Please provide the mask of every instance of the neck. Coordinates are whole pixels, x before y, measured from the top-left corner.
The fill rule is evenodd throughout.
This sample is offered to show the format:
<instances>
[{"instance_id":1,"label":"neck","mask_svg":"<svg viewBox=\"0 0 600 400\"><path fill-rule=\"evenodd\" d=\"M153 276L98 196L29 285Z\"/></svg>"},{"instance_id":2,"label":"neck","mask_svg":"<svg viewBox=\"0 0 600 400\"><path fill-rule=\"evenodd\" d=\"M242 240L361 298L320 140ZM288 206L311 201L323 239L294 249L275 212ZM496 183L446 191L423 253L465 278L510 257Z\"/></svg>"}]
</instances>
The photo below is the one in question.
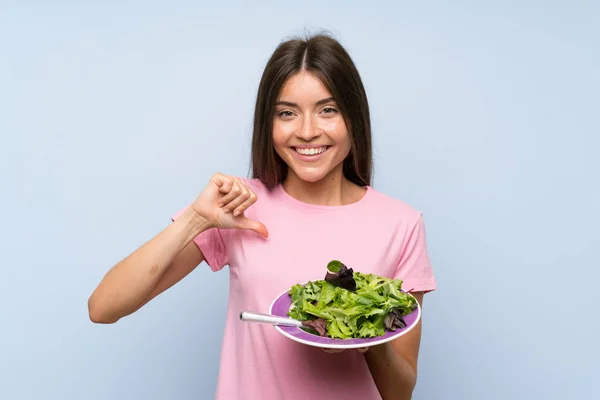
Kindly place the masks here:
<instances>
[{"instance_id":1,"label":"neck","mask_svg":"<svg viewBox=\"0 0 600 400\"><path fill-rule=\"evenodd\" d=\"M298 200L309 204L329 206L338 206L350 204L359 201L365 193L365 189L349 181L345 177L341 171L333 171L328 175L319 181L313 182L304 181L290 170L283 184L283 189L291 196Z\"/></svg>"}]
</instances>

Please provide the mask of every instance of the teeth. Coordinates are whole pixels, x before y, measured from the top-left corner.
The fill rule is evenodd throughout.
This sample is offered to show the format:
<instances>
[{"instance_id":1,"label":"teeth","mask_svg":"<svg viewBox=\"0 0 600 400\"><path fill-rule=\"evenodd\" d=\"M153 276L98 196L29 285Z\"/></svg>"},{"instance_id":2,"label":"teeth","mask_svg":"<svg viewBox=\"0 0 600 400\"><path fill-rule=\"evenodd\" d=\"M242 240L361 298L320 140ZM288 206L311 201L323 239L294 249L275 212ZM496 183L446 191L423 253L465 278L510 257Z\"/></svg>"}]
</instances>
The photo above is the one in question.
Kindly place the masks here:
<instances>
[{"instance_id":1,"label":"teeth","mask_svg":"<svg viewBox=\"0 0 600 400\"><path fill-rule=\"evenodd\" d=\"M314 148L306 149L296 148L295 150L299 153L305 155L314 155L323 153L326 149L326 147L322 147L320 148Z\"/></svg>"}]
</instances>

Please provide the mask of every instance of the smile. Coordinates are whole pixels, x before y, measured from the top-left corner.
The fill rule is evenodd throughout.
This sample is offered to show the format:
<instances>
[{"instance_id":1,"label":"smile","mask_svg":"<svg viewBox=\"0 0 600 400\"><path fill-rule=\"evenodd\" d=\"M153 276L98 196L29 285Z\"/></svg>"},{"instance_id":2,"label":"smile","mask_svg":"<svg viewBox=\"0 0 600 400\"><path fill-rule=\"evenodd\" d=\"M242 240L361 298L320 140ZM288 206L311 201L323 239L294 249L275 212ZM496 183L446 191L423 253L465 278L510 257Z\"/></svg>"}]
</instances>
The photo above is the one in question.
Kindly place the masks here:
<instances>
[{"instance_id":1,"label":"smile","mask_svg":"<svg viewBox=\"0 0 600 400\"><path fill-rule=\"evenodd\" d=\"M294 150L298 153L302 155L308 155L308 156L321 154L327 150L329 146L321 146L323 147L303 148L293 147Z\"/></svg>"}]
</instances>

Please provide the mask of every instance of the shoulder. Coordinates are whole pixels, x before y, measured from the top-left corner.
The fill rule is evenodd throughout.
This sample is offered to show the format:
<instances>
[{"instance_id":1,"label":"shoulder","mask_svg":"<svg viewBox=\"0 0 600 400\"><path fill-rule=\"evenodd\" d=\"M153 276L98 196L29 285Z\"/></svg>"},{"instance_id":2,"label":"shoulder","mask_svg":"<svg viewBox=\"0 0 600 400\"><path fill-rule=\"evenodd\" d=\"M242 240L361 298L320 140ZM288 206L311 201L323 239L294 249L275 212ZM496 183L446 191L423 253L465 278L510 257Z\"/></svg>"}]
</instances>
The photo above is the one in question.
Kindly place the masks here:
<instances>
[{"instance_id":1,"label":"shoulder","mask_svg":"<svg viewBox=\"0 0 600 400\"><path fill-rule=\"evenodd\" d=\"M266 186L263 182L256 178L239 177L240 180L251 190L258 196L261 197L261 195L267 195L271 192Z\"/></svg>"},{"instance_id":2,"label":"shoulder","mask_svg":"<svg viewBox=\"0 0 600 400\"><path fill-rule=\"evenodd\" d=\"M262 181L257 178L238 177L257 197L256 203L251 207L254 209L259 209L263 210L267 209L280 201L280 197L276 196L276 191L273 189L269 189Z\"/></svg>"},{"instance_id":3,"label":"shoulder","mask_svg":"<svg viewBox=\"0 0 600 400\"><path fill-rule=\"evenodd\" d=\"M411 205L400 199L391 196L369 186L369 206L379 214L396 221L411 224L415 224L419 222L422 217L422 212L418 210Z\"/></svg>"}]
</instances>

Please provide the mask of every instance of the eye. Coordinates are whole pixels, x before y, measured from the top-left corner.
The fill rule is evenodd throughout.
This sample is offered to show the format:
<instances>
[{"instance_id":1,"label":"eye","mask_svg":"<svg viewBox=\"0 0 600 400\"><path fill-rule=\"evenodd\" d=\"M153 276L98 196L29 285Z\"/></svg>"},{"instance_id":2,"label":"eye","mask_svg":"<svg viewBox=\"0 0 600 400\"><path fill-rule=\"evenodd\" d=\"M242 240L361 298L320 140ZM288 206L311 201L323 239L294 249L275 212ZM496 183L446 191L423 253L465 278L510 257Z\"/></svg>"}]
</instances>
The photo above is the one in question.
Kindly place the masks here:
<instances>
[{"instance_id":1,"label":"eye","mask_svg":"<svg viewBox=\"0 0 600 400\"><path fill-rule=\"evenodd\" d=\"M337 112L337 110L335 108L331 107L325 107L322 111L326 114L333 114Z\"/></svg>"},{"instance_id":2,"label":"eye","mask_svg":"<svg viewBox=\"0 0 600 400\"><path fill-rule=\"evenodd\" d=\"M289 118L293 116L294 115L293 112L292 112L288 110L285 110L278 112L278 116L282 118Z\"/></svg>"}]
</instances>

